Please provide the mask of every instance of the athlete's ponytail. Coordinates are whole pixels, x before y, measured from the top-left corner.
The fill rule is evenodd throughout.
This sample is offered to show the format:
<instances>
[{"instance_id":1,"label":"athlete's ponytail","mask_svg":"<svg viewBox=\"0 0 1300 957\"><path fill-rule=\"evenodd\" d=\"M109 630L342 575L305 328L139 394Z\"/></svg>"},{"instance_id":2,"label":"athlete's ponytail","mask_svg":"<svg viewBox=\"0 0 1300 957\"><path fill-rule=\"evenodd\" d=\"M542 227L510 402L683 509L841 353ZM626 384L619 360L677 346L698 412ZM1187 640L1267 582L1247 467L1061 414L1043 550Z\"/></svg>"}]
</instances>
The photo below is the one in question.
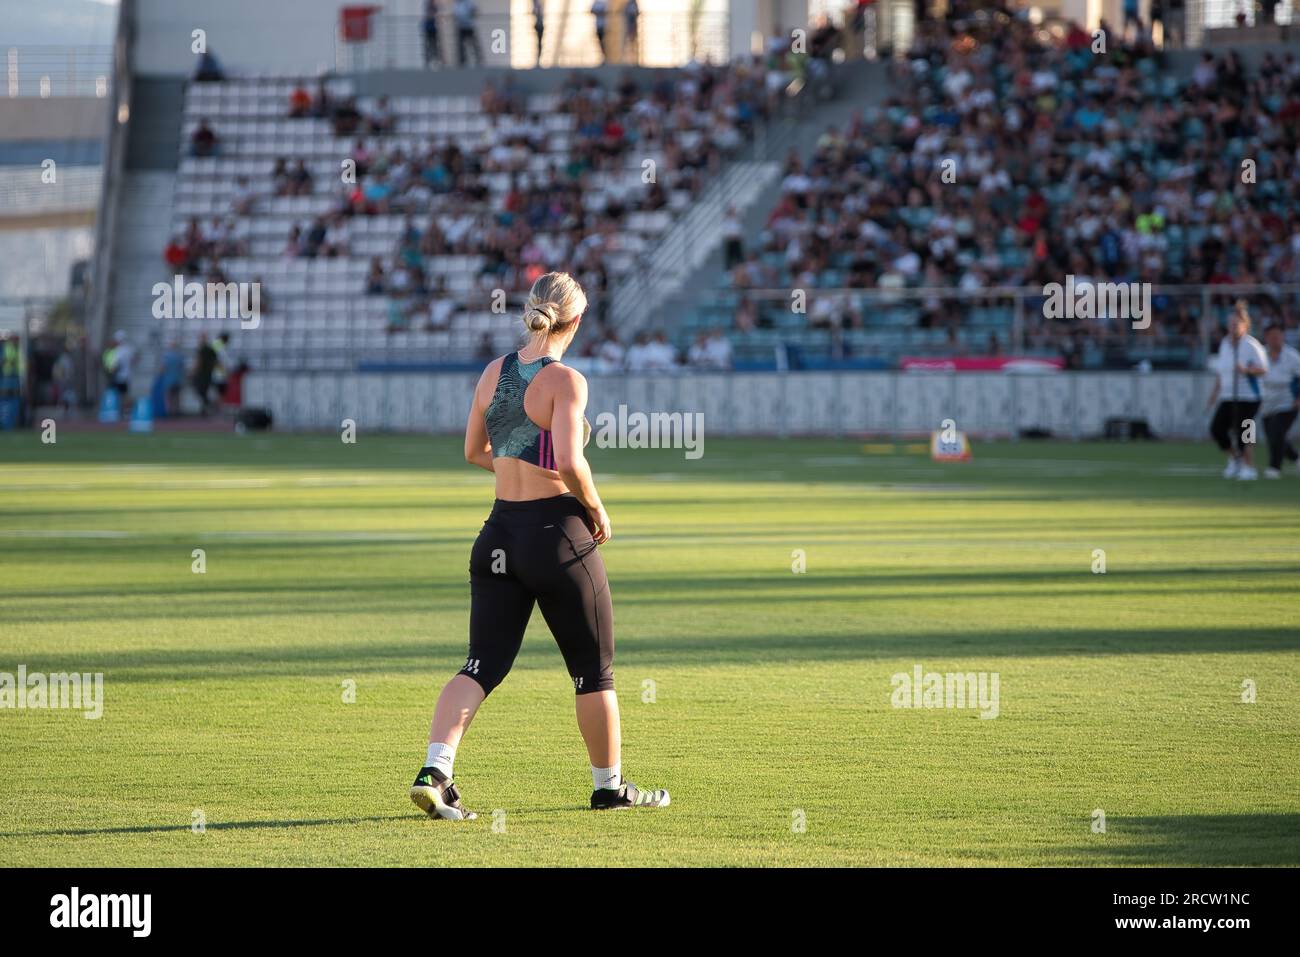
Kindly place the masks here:
<instances>
[{"instance_id":1,"label":"athlete's ponytail","mask_svg":"<svg viewBox=\"0 0 1300 957\"><path fill-rule=\"evenodd\" d=\"M581 286L568 273L552 272L540 276L532 286L523 314L523 322L530 333L542 335L557 335L563 333L586 309L587 301Z\"/></svg>"}]
</instances>

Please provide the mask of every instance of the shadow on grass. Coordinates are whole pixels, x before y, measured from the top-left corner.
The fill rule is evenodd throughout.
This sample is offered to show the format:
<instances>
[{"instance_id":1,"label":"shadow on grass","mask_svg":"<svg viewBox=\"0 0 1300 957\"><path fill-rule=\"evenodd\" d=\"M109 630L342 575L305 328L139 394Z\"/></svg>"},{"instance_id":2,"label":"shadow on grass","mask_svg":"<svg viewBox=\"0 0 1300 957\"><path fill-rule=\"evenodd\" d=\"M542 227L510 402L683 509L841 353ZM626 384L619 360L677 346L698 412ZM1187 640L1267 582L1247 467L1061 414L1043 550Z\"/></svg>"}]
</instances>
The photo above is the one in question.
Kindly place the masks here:
<instances>
[{"instance_id":1,"label":"shadow on grass","mask_svg":"<svg viewBox=\"0 0 1300 957\"><path fill-rule=\"evenodd\" d=\"M862 437L834 439L713 438L709 439L708 454L696 461L684 461L681 449L591 450L592 464L599 474L633 478L666 474L689 481L717 481L749 484L789 480L805 485L836 484L889 486L905 493L926 492L950 496L973 481L992 493L1000 486L1008 502L1036 498L1053 501L1068 493L1072 499L1176 500L1182 502L1233 503L1240 507L1288 501L1281 487L1244 489L1218 479L1219 460L1210 443L1101 444L1056 441L1039 443L978 443L975 466L958 470L935 463L920 455L869 456L861 454ZM370 434L360 454L341 448L336 433L300 434L271 433L263 437L205 434L160 433L150 436L68 431L56 445L44 445L35 431L0 436L0 459L13 465L113 467L147 465L175 468L261 470L395 470L473 474L463 462L461 440L454 436ZM1168 475L1171 464L1203 470L1203 474ZM1142 473L1142 487L1134 486L1136 473ZM839 461L817 461L828 455ZM945 484L958 487L945 493Z\"/></svg>"},{"instance_id":2,"label":"shadow on grass","mask_svg":"<svg viewBox=\"0 0 1300 957\"><path fill-rule=\"evenodd\" d=\"M1107 816L1107 834L1092 834L1090 840L1068 850L1089 860L1090 865L1139 866L1157 864L1164 866L1300 866L1300 813L1239 814L1132 817Z\"/></svg>"},{"instance_id":3,"label":"shadow on grass","mask_svg":"<svg viewBox=\"0 0 1300 957\"><path fill-rule=\"evenodd\" d=\"M232 830L271 829L358 824L418 818L418 814L405 814L329 819L314 819L275 821L218 822L205 824L205 830L213 831ZM4 832L0 832L0 838L74 837L179 832L191 832L191 824L171 825L140 825L77 829L71 828Z\"/></svg>"},{"instance_id":4,"label":"shadow on grass","mask_svg":"<svg viewBox=\"0 0 1300 957\"><path fill-rule=\"evenodd\" d=\"M866 662L903 659L941 660L1031 657L1214 654L1293 651L1300 648L1300 631L1283 627L1281 628L1076 629L1065 631L997 632L948 632L853 634L816 633L792 636L787 632L697 636L638 634L619 638L619 661L626 667L760 666L820 662ZM436 638L393 642L338 642L288 646L259 644L228 648L185 647L47 654L15 653L32 672L103 671L108 682L144 683L253 678L336 676L342 671L348 674L427 674L452 669L463 657L465 634L445 632ZM524 670L557 668L554 643L539 614L534 617L515 668Z\"/></svg>"},{"instance_id":5,"label":"shadow on grass","mask_svg":"<svg viewBox=\"0 0 1300 957\"><path fill-rule=\"evenodd\" d=\"M358 817L310 819L219 822L205 824L205 831L231 831L340 826L398 821L411 821L418 822L428 819L416 810L407 813ZM71 828L0 832L0 839L107 836L112 835L177 833L191 831L191 824L171 825L139 825L75 829ZM585 804L577 803L569 806L527 809L531 813L547 813L577 811L591 813ZM491 823L491 815L480 814L478 820Z\"/></svg>"},{"instance_id":6,"label":"shadow on grass","mask_svg":"<svg viewBox=\"0 0 1300 957\"><path fill-rule=\"evenodd\" d=\"M790 575L782 562L775 562L771 573L740 573L728 575L701 575L688 570L667 574L611 574L616 607L620 600L662 600L665 591L686 591L677 600L709 605L719 601L774 602L821 600L876 599L882 589L918 588L954 599L1013 596L1032 597L1088 594L1108 591L1129 595L1132 582L1150 586L1155 594L1202 593L1216 581L1236 576L1257 582L1265 590L1300 577L1300 564L1272 564L1241 568L1160 565L1130 568L1109 578L1089 574L1076 568L1001 571L978 569L956 571L868 569L849 574L819 573L805 576ZM0 591L0 603L9 600L59 601L68 599L142 597L181 598L186 596L243 595L390 593L394 598L453 593L468 595L468 556L456 555L454 559L416 567L398 577L359 579L353 575L313 576L286 583L240 578L223 585L185 576L175 576L176 585L163 588L118 584L92 589L59 588ZM1028 590L1043 585L1071 586L1063 591ZM314 605L286 609L295 612L309 612ZM1006 590L980 590L980 586L1004 586ZM718 591L747 592L743 594L719 595ZM863 589L859 595L837 589ZM1230 590L1237 595L1241 590L1234 582ZM49 620L47 607L41 620ZM386 542L375 548L390 549Z\"/></svg>"}]
</instances>

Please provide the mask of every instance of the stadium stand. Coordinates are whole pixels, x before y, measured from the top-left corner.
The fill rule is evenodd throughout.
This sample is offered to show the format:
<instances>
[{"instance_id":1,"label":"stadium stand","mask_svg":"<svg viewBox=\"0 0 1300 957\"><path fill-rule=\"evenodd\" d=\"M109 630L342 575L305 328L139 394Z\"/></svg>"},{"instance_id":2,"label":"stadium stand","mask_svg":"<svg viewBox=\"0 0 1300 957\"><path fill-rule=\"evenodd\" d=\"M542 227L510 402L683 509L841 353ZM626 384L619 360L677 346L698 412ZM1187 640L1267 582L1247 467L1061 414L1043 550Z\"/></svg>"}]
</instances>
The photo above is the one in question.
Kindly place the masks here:
<instances>
[{"instance_id":1,"label":"stadium stand","mask_svg":"<svg viewBox=\"0 0 1300 957\"><path fill-rule=\"evenodd\" d=\"M119 268L107 328L126 328L141 348L141 370L154 369L166 341L188 350L218 327L150 319L145 291L178 272L190 279L259 284L264 321L254 337L234 328L234 352L259 370L463 368L514 343L513 311L532 276L550 267L571 269L589 290L597 331L581 347L597 371L730 366L737 368L891 368L905 356L1050 357L1072 368L1200 368L1228 299L1248 295L1261 319L1297 325L1297 178L1287 168L1295 152L1300 77L1294 56L1279 49L1249 54L1156 51L1143 34L1106 33L1107 56L1091 53L1092 36L1068 24L983 13L969 20L926 22L905 56L844 63L793 54L785 33L728 66L618 72L486 71L458 90L435 95L403 71L332 77L238 75L180 86L170 132L157 127L169 110L147 108L154 86L138 83L131 153L170 149L170 163L134 162L121 179L123 228L112 258ZM1069 276L1085 281L1154 283L1154 323L1140 332L1113 318L1045 321L1042 289ZM804 90L780 124L773 120L794 89ZM839 41L820 27L813 36L827 52ZM1239 178L1243 157L1255 164L1255 182ZM333 106L318 109L322 88Z\"/></svg>"},{"instance_id":2,"label":"stadium stand","mask_svg":"<svg viewBox=\"0 0 1300 957\"><path fill-rule=\"evenodd\" d=\"M240 347L249 362L263 368L311 354L327 365L331 352L348 362L397 354L454 361L505 348L514 334L501 319L539 272L563 263L590 289L599 320L603 294L626 275L748 140L769 111L765 68L759 63L726 69L699 67L644 87L627 75L607 89L593 78L574 75L558 93L528 95L490 87L483 96L357 97L347 79L249 78L191 84L186 92L169 255L188 279L262 283L263 310L278 317ZM290 117L292 96L322 97L334 104L313 116ZM195 136L201 130L215 135L214 155L195 156ZM341 129L335 111L345 103L359 114L357 129ZM187 346L200 332L178 321L175 331Z\"/></svg>"},{"instance_id":3,"label":"stadium stand","mask_svg":"<svg viewBox=\"0 0 1300 957\"><path fill-rule=\"evenodd\" d=\"M908 56L892 65L890 98L821 135L811 156L788 159L779 199L757 238L721 277L724 290L690 314L685 334L719 325L730 327L742 352L762 354L778 342L798 341L809 353L894 356L904 350L997 356L1003 349L1038 355L1063 354L1072 366L1096 367L1110 361L1188 366L1203 346L1204 283L1256 285L1300 282L1300 180L1287 168L1295 154L1300 100L1300 66L1293 55L1266 52L1253 72L1237 54L1204 54L1182 75L1149 45L1109 33L1107 57L1093 53L1093 37L1072 24L1056 42L1024 20L963 24L927 23ZM1130 334L1112 319L1045 320L1040 296L1013 298L1000 290L1040 289L1071 274L1084 280L1162 284L1153 301L1156 320L1145 334ZM1300 305L1294 293L1256 296L1257 314L1296 326ZM812 300L806 313L790 309L790 289L807 289ZM1241 176L1245 159L1252 163L1253 179Z\"/></svg>"}]
</instances>

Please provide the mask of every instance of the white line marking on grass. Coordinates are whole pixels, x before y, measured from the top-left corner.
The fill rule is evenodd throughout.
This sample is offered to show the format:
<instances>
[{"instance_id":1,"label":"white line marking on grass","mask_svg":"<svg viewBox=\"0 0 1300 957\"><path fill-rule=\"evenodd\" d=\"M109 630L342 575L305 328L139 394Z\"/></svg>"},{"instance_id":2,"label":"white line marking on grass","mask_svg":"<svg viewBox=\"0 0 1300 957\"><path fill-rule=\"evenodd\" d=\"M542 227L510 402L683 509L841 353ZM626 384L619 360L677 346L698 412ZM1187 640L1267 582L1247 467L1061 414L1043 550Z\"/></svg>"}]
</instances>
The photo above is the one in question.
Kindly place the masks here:
<instances>
[{"instance_id":1,"label":"white line marking on grass","mask_svg":"<svg viewBox=\"0 0 1300 957\"><path fill-rule=\"evenodd\" d=\"M135 537L137 533L121 531L99 530L67 530L45 529L16 529L12 530L0 530L0 537L27 538L51 538L64 539L87 538L122 538Z\"/></svg>"},{"instance_id":2,"label":"white line marking on grass","mask_svg":"<svg viewBox=\"0 0 1300 957\"><path fill-rule=\"evenodd\" d=\"M71 490L83 490L93 487L84 483L72 483L12 484L0 482L0 488L6 491L20 492L25 491L48 491L55 489L60 491Z\"/></svg>"},{"instance_id":3,"label":"white line marking on grass","mask_svg":"<svg viewBox=\"0 0 1300 957\"><path fill-rule=\"evenodd\" d=\"M1164 474L1200 476L1218 476L1222 470L1217 466L1183 465L1170 465L1156 470Z\"/></svg>"},{"instance_id":4,"label":"white line marking on grass","mask_svg":"<svg viewBox=\"0 0 1300 957\"><path fill-rule=\"evenodd\" d=\"M422 476L414 477L408 473L403 472L393 476L341 478L330 476L319 476L298 478L284 484L302 487L392 487L429 488L428 480ZM449 476L439 473L437 479L440 488L481 486L481 481L477 476L470 478L463 476Z\"/></svg>"},{"instance_id":5,"label":"white line marking on grass","mask_svg":"<svg viewBox=\"0 0 1300 957\"><path fill-rule=\"evenodd\" d=\"M414 542L432 540L429 534L395 532L387 533L365 532L240 531L195 532L197 540L221 539L248 541L294 542Z\"/></svg>"},{"instance_id":6,"label":"white line marking on grass","mask_svg":"<svg viewBox=\"0 0 1300 957\"><path fill-rule=\"evenodd\" d=\"M258 488L269 488L274 484L271 480L261 479L208 479L206 480L175 480L132 486L137 489L154 490L211 489Z\"/></svg>"},{"instance_id":7,"label":"white line marking on grass","mask_svg":"<svg viewBox=\"0 0 1300 957\"><path fill-rule=\"evenodd\" d=\"M876 483L864 485L865 488L875 488L886 490L947 493L962 491L984 491L989 490L987 486L975 484L915 483Z\"/></svg>"},{"instance_id":8,"label":"white line marking on grass","mask_svg":"<svg viewBox=\"0 0 1300 957\"><path fill-rule=\"evenodd\" d=\"M93 530L17 529L13 530L0 530L0 538L107 539L151 539L163 537L192 537L198 540L224 539L229 540L283 542L287 544L298 542L390 542L394 543L432 541L432 535L398 532L386 533L356 532L246 531L187 532L163 536L153 532Z\"/></svg>"}]
</instances>

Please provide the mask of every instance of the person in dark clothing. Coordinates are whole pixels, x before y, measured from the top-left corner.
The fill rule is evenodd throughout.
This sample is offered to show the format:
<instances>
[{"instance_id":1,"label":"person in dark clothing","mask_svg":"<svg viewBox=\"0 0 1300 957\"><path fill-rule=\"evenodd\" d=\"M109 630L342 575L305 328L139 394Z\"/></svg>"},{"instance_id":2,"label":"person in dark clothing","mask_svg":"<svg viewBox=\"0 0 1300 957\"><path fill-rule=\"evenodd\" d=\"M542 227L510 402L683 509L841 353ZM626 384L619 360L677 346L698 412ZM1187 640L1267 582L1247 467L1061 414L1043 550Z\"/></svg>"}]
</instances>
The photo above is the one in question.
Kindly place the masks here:
<instances>
[{"instance_id":1,"label":"person in dark clothing","mask_svg":"<svg viewBox=\"0 0 1300 957\"><path fill-rule=\"evenodd\" d=\"M437 0L426 0L424 7L424 14L422 22L424 63L426 67L430 67L436 62L439 66L443 65L443 60L440 42L438 18L439 14Z\"/></svg>"},{"instance_id":2,"label":"person in dark clothing","mask_svg":"<svg viewBox=\"0 0 1300 957\"><path fill-rule=\"evenodd\" d=\"M206 334L201 334L195 356L192 384L201 405L201 414L206 417L210 412L210 404L209 393L211 389L213 377L217 359L217 355L210 343Z\"/></svg>"},{"instance_id":3,"label":"person in dark clothing","mask_svg":"<svg viewBox=\"0 0 1300 957\"><path fill-rule=\"evenodd\" d=\"M219 82L225 79L224 72L215 55L206 50L200 55L193 79L197 82Z\"/></svg>"},{"instance_id":4,"label":"person in dark clothing","mask_svg":"<svg viewBox=\"0 0 1300 957\"><path fill-rule=\"evenodd\" d=\"M351 136L356 133L362 122L362 116L354 100L350 98L345 100L334 109L333 118L333 128L336 136Z\"/></svg>"},{"instance_id":5,"label":"person in dark clothing","mask_svg":"<svg viewBox=\"0 0 1300 957\"><path fill-rule=\"evenodd\" d=\"M468 65L469 57L471 53L476 65L483 66L483 54L478 38L476 20L479 12L473 0L456 0L453 6L453 16L456 24L457 40L457 65L462 68Z\"/></svg>"}]
</instances>

